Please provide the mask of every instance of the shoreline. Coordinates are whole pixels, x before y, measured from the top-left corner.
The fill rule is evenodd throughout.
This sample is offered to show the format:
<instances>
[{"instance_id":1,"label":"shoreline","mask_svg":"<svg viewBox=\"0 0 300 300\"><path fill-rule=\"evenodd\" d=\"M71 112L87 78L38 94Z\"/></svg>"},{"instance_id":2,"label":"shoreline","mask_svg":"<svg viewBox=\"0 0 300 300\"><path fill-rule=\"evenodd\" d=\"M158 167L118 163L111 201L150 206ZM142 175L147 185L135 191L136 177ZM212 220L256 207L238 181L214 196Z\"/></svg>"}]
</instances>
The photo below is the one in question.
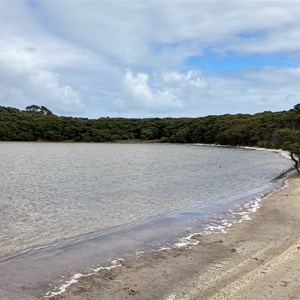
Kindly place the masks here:
<instances>
[{"instance_id":1,"label":"shoreline","mask_svg":"<svg viewBox=\"0 0 300 300\"><path fill-rule=\"evenodd\" d=\"M211 251L215 244L225 245L224 238L226 239L227 234L221 233L229 229L231 230L231 225L233 228L240 226L240 222L249 220L249 213L254 216L252 213L256 211L260 206L261 198L252 199L254 201L247 202L247 206L242 207L246 210L234 211L230 211L231 214L239 216L231 223L223 224L220 222L222 228L221 229L217 226L213 229L208 230L214 237L219 235L221 236L220 240L215 240L209 236L206 236L205 232L197 233L197 231L188 230L185 232L190 232L191 234L183 236L179 243L172 244L171 248L167 247L155 248L157 250L151 251L151 247L135 256L135 253L129 257L125 257L125 259L117 260L111 266L109 261L107 265L108 267L98 267L99 271L91 272L94 274L80 275L76 274L68 279L68 276L60 277L65 278L58 283L58 287L64 285L68 288L66 292L57 297L51 297L52 299L68 297L72 297L67 299L75 299L72 291L77 289L79 284L83 281L88 280L92 281L98 277L104 280L106 284L107 274L110 273L109 277L117 276L123 272L127 272L129 266L129 271L135 270L141 266L147 268L156 266L157 261L163 260L167 262L166 269L174 269L174 273L179 271L170 264L170 259L174 258L173 265L182 264L181 260L178 261L179 257L187 253L197 261L197 257L194 257L194 251L198 251L200 255L206 255L206 258L210 261L215 259L209 256L209 253L205 254L206 247L203 248L203 243L208 244L214 244L208 247ZM46 291L49 291L49 286L45 288L45 284L50 283L43 280L37 281L42 289L39 289L29 281L27 275L31 276L31 272L36 268L39 274L49 278L49 268L47 269L51 264L43 254L39 255L39 259L42 264L39 264L42 270L37 269L38 264L30 265L37 259L33 257L28 260L28 256L23 256L23 263L17 268L23 272L25 281L22 282L22 290L18 289L14 290L9 288L10 292L5 291L6 286L4 283L0 289L0 299L30 299L45 298ZM130 296L135 296L136 299L148 299L147 288L142 290L146 293L146 297L137 298L140 293L138 290L137 292L133 289L129 292ZM111 299L111 294L106 294L104 295L93 295L91 299L97 298L99 297L105 299ZM172 294L168 300L175 299L182 299ZM117 299L128 299L121 295L116 295ZM16 265L21 262L22 257L15 262L12 263ZM167 285L171 285L165 275L162 279L166 279ZM270 194L277 193L280 188L279 187ZM9 277L14 278L11 274L3 282L9 280ZM98 289L97 285L91 287L91 289ZM164 298L157 298L156 296L150 299L166 299ZM156 280L152 278L146 279L146 283L149 280ZM5 275L5 267L1 274ZM132 281L135 281L136 277L132 277ZM86 299L84 294L82 298L77 299ZM172 276L166 276L172 278L172 283L174 279ZM77 283L78 279L80 283L72 285L73 283ZM69 274L75 274L70 270ZM81 258L77 256L78 262ZM217 147L216 145L208 145L210 146ZM126 280L120 279L123 283ZM229 250L234 253L234 249ZM176 248L182 241L182 244ZM194 272L198 274L199 270ZM250 149L254 151L258 149ZM202 263L206 266L206 262ZM14 284L10 286L14 288ZM162 297L160 293L158 297ZM74 254L74 259L77 257ZM64 272L59 274L65 274ZM185 268L184 264L182 267ZM99 291L96 291L97 294Z\"/></svg>"},{"instance_id":2,"label":"shoreline","mask_svg":"<svg viewBox=\"0 0 300 300\"><path fill-rule=\"evenodd\" d=\"M215 233L208 235L197 235L192 238L200 242L196 245L183 247L175 249L163 249L159 251L142 253L119 262L121 267L102 270L97 274L80 278L76 284L70 286L63 294L49 299L162 299L166 300L189 299L300 299L300 288L297 283L300 279L300 176L292 175L287 181L288 186L264 198L261 203L261 207L253 216L253 220L235 224L225 233Z\"/></svg>"},{"instance_id":3,"label":"shoreline","mask_svg":"<svg viewBox=\"0 0 300 300\"><path fill-rule=\"evenodd\" d=\"M155 250L148 250L153 247L147 247L142 250L144 251L137 251L118 258L112 258L103 265L103 264L84 270L87 272L81 273L77 273L70 277L61 284L57 286L53 289L48 291L45 298L57 298L53 296L63 295L70 286L77 283L82 278L93 276L97 276L99 271L101 272L105 270L115 269L117 267L121 267L125 257L128 262L128 257L131 259L136 256L143 256L145 252L147 258L153 253L164 251L176 251L181 249L186 250L192 246L198 245L200 242L199 236L204 236L212 234L217 234L226 233L229 228L235 224L238 224L242 222L252 220L252 214L256 212L261 206L260 204L263 199L285 188L285 183L288 177L288 174L291 174L291 168L273 179L274 180L280 179L281 184L274 188L261 194L248 200L243 204L237 205L235 209L233 208L229 209L227 213L223 212L219 217L211 219L210 223L206 223L206 226L194 226L190 226L191 225L199 221L202 223L202 219L190 221L189 227L183 230L183 223L181 224L182 232L177 236L172 238L172 242L166 242L162 244L160 243L152 248ZM163 223L160 225L168 225ZM173 226L177 226L174 223ZM143 258L139 257L137 258L141 259Z\"/></svg>"},{"instance_id":4,"label":"shoreline","mask_svg":"<svg viewBox=\"0 0 300 300\"><path fill-rule=\"evenodd\" d=\"M185 265L182 261L182 255L188 254L191 260L197 261L198 258L194 256L196 251L199 255L203 255L211 262L215 260L214 256L210 258L210 251L214 250L215 244L219 244L220 249L224 247L227 234L223 233L229 229L230 232L240 225L240 222L250 220L249 213L254 217L253 213L260 207L261 197L249 202L243 207L245 210L230 211L231 215L236 215L238 216L232 223L222 224L222 221L229 221L220 219L221 229L216 226L215 229L209 229L210 235L206 235L205 232L200 231L184 230L188 233L178 242L169 247L163 245L160 249L156 248L153 252L150 247L145 251L140 252L137 256L133 253L130 257L125 256L125 259L116 260L111 266L110 264L111 260L105 265L109 267L97 266L98 270L89 274L85 274L78 276L78 273L71 277L66 276L65 272L59 274L64 274L63 278L60 282L56 281L56 285L68 288L68 290L56 297L50 297L53 299L59 298L74 299L74 291L78 299L86 299L84 293L80 296L77 295L86 290L85 288L80 288L80 293L76 290L81 286L81 282L89 282L100 278L101 284L101 288L107 284L107 276L112 278L121 274L137 270L141 267L147 270L151 273L154 268L156 271L156 264L162 260L166 263L165 270L171 269L176 273L181 272L181 268L185 269ZM21 289L14 289L14 283L6 290L7 285L3 284L0 288L0 299L38 299L45 298L46 291L53 290L52 286L48 285L50 280L47 282L36 275L34 276L38 278L37 285L29 280L27 276L33 276L34 272L35 268L43 278L49 278L49 265L51 271L51 260L47 262L47 257L38 251L39 264L30 264L36 261L35 256L31 258L27 256L23 256L23 262L12 271L22 270L24 281L18 281L22 284ZM166 288L172 285L172 282L179 282L184 281L186 277L182 277L179 281L174 278L170 273L167 277L162 275L161 282L165 282L162 286L164 287L164 291L160 291L155 297L151 298L153 293L148 294L147 286L141 289L145 295L139 297L138 295L143 294L139 290L131 289L128 294L138 299L165 299L163 294ZM106 299L111 299L111 292L101 290L104 294L98 295L99 291L99 285L92 285L87 290L92 289L92 294L91 299L97 298ZM180 299L176 295L172 294L175 289L171 290L172 293L166 299L170 300L175 299ZM128 299L123 295L119 295L117 291L115 299ZM9 274L2 283L8 282L10 277L13 278L13 274ZM68 269L71 276L79 270ZM157 280L155 278L147 277L145 282ZM131 282L140 281L133 275ZM22 257L12 264L16 265L21 262ZM75 254L73 259L80 261L80 257ZM270 194L276 193L277 194L281 187L279 187ZM201 261L202 265L207 267L207 261ZM6 270L4 265L4 269L0 274L6 274ZM220 236L220 240L214 240L215 236ZM160 288L160 282L156 288L159 292ZM236 253L233 247L229 252ZM177 266L178 263L181 266L179 272ZM203 243L210 246L203 248ZM195 274L199 274L199 270L195 270ZM57 259L60 260L67 255L65 255ZM125 282L125 279L115 279ZM193 277L189 273L188 278ZM40 271L38 266L43 267ZM217 257L222 256L220 252ZM219 147L215 145L208 146ZM178 246L181 242L183 245ZM164 269L162 272L167 273ZM143 282L138 284L143 285ZM179 288L180 293L182 288ZM7 292L8 289L12 292ZM56 292L58 289L54 289Z\"/></svg>"}]
</instances>

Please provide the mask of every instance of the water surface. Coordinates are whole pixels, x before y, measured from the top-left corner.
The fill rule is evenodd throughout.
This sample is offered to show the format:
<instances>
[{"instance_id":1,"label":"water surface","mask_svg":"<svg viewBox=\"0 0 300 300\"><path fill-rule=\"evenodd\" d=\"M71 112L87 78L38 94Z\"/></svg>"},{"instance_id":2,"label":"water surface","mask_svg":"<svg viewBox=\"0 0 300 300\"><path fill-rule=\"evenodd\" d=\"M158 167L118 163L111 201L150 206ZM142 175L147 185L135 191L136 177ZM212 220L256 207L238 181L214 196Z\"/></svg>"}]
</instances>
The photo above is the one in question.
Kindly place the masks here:
<instances>
[{"instance_id":1,"label":"water surface","mask_svg":"<svg viewBox=\"0 0 300 300\"><path fill-rule=\"evenodd\" d=\"M115 228L132 226L156 217L170 215L175 212L193 211L198 212L212 212L227 208L255 196L276 185L271 180L290 167L290 162L276 153L250 150L180 145L154 144L98 144L44 143L13 143L0 142L0 258L33 248L95 232L100 233Z\"/></svg>"}]
</instances>

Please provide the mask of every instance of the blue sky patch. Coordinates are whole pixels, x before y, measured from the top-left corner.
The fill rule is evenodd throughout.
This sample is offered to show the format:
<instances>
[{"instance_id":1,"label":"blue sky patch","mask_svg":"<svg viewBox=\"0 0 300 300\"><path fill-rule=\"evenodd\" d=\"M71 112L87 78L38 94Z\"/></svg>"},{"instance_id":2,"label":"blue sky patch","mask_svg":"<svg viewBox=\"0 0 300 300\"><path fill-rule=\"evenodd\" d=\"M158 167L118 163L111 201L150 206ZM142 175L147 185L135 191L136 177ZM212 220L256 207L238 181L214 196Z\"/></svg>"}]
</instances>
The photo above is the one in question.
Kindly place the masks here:
<instances>
[{"instance_id":1,"label":"blue sky patch","mask_svg":"<svg viewBox=\"0 0 300 300\"><path fill-rule=\"evenodd\" d=\"M201 69L204 75L209 75L216 72L229 71L235 71L243 69L250 69L268 67L295 67L299 66L299 58L290 54L281 53L277 54L267 55L260 54L242 55L237 54L233 52L230 52L224 55L221 55L212 51L205 51L202 55L189 57L185 62L185 66L188 68L194 68Z\"/></svg>"}]
</instances>

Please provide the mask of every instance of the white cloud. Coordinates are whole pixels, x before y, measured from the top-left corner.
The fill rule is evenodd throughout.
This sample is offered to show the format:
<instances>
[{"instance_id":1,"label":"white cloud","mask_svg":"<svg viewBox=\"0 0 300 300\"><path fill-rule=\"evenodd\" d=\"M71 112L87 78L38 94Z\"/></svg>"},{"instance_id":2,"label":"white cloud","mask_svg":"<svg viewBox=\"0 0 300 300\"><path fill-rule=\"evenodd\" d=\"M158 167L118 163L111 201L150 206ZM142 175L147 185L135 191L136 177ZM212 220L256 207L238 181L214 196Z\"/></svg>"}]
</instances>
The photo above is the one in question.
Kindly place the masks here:
<instances>
[{"instance_id":1,"label":"white cloud","mask_svg":"<svg viewBox=\"0 0 300 300\"><path fill-rule=\"evenodd\" d=\"M198 71L194 70L191 70L185 74L174 71L163 73L162 76L165 83L175 86L176 88L180 87L181 88L193 88L202 89L206 87L207 83L205 79L201 78L201 74L199 70Z\"/></svg>"},{"instance_id":2,"label":"white cloud","mask_svg":"<svg viewBox=\"0 0 300 300\"><path fill-rule=\"evenodd\" d=\"M9 104L24 108L27 105L35 103L47 106L51 109L54 107L56 112L65 113L76 113L83 109L83 105L80 94L72 89L69 85L60 85L57 75L44 69L35 60L33 56L25 51L10 49L0 49L0 101L5 104L9 102Z\"/></svg>"},{"instance_id":3,"label":"white cloud","mask_svg":"<svg viewBox=\"0 0 300 300\"><path fill-rule=\"evenodd\" d=\"M143 73L133 74L131 70L127 70L123 83L129 97L119 98L115 101L115 109L120 112L125 113L129 111L136 110L140 111L145 110L152 113L159 111L164 116L200 116L212 114L241 113L254 113L260 111L273 110L284 110L292 108L296 103L300 102L300 90L299 86L300 76L300 68L276 68L266 68L246 70L227 72L204 78L199 71L181 73L175 71L150 75ZM180 106L167 105L167 110L162 109L164 97L160 98L162 90L167 95L173 95L167 99L175 99L180 102ZM149 85L149 80L151 83L151 88Z\"/></svg>"},{"instance_id":4,"label":"white cloud","mask_svg":"<svg viewBox=\"0 0 300 300\"><path fill-rule=\"evenodd\" d=\"M66 35L76 43L81 43L87 47L100 49L99 55L123 65L128 65L132 67L145 66L169 66L182 63L188 55L199 54L206 47L211 47L220 52L228 50L233 50L245 53L269 53L279 51L300 50L299 34L300 22L300 6L298 1L290 1L284 2L270 1L165 1L161 3L150 1L111 2L105 1L77 1L76 3L69 1L46 1L39 4L43 12L52 16L49 20L50 24L62 34ZM242 34L250 34L250 38L242 38Z\"/></svg>"},{"instance_id":5,"label":"white cloud","mask_svg":"<svg viewBox=\"0 0 300 300\"><path fill-rule=\"evenodd\" d=\"M199 66L188 66L184 63L191 56L200 56L208 49L225 56L228 51L241 54L246 57L250 54L294 53L299 65L300 41L300 8L299 1L182 1L91 1L87 0L69 1L16 1L0 1L0 104L21 107L34 103L48 105L54 112L89 116L114 115L117 110L120 115L133 116L163 115L182 116L232 112L254 112L260 110L277 110L292 107L299 98L299 72L297 68L262 68L220 73L208 76L204 69L202 75ZM124 76L125 68L129 69Z\"/></svg>"},{"instance_id":6,"label":"white cloud","mask_svg":"<svg viewBox=\"0 0 300 300\"><path fill-rule=\"evenodd\" d=\"M182 108L182 104L180 100L170 90L166 89L162 90L153 88L150 87L148 83L149 76L145 73L139 73L135 76L129 68L124 76L123 83L124 89L128 96L126 103L128 109L132 109L146 110L152 112L175 111ZM120 104L120 100L117 100L116 105Z\"/></svg>"},{"instance_id":7,"label":"white cloud","mask_svg":"<svg viewBox=\"0 0 300 300\"><path fill-rule=\"evenodd\" d=\"M280 110L284 110L292 108L296 103L300 102L300 89L298 83L300 79L300 68L265 68L228 72L211 77L207 79L208 83L208 87L196 96L189 109L202 112L202 115L209 114L239 113L242 112L254 113L259 111ZM197 105L196 97L199 100Z\"/></svg>"}]
</instances>

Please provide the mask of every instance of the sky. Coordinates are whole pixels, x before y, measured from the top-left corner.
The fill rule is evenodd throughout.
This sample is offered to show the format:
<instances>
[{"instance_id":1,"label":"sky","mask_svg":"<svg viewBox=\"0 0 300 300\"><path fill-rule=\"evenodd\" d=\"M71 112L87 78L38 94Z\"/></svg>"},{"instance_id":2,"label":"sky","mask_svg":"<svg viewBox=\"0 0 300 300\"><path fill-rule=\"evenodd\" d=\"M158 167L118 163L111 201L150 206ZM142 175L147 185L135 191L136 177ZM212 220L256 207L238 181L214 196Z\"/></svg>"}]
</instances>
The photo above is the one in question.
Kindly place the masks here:
<instances>
[{"instance_id":1,"label":"sky","mask_svg":"<svg viewBox=\"0 0 300 300\"><path fill-rule=\"evenodd\" d=\"M0 0L0 105L22 109L31 104L44 105L56 114L92 118L107 117L194 117L211 115L289 110L300 101L300 1L282 1L166 0L106 0L100 1L72 0Z\"/></svg>"}]
</instances>

